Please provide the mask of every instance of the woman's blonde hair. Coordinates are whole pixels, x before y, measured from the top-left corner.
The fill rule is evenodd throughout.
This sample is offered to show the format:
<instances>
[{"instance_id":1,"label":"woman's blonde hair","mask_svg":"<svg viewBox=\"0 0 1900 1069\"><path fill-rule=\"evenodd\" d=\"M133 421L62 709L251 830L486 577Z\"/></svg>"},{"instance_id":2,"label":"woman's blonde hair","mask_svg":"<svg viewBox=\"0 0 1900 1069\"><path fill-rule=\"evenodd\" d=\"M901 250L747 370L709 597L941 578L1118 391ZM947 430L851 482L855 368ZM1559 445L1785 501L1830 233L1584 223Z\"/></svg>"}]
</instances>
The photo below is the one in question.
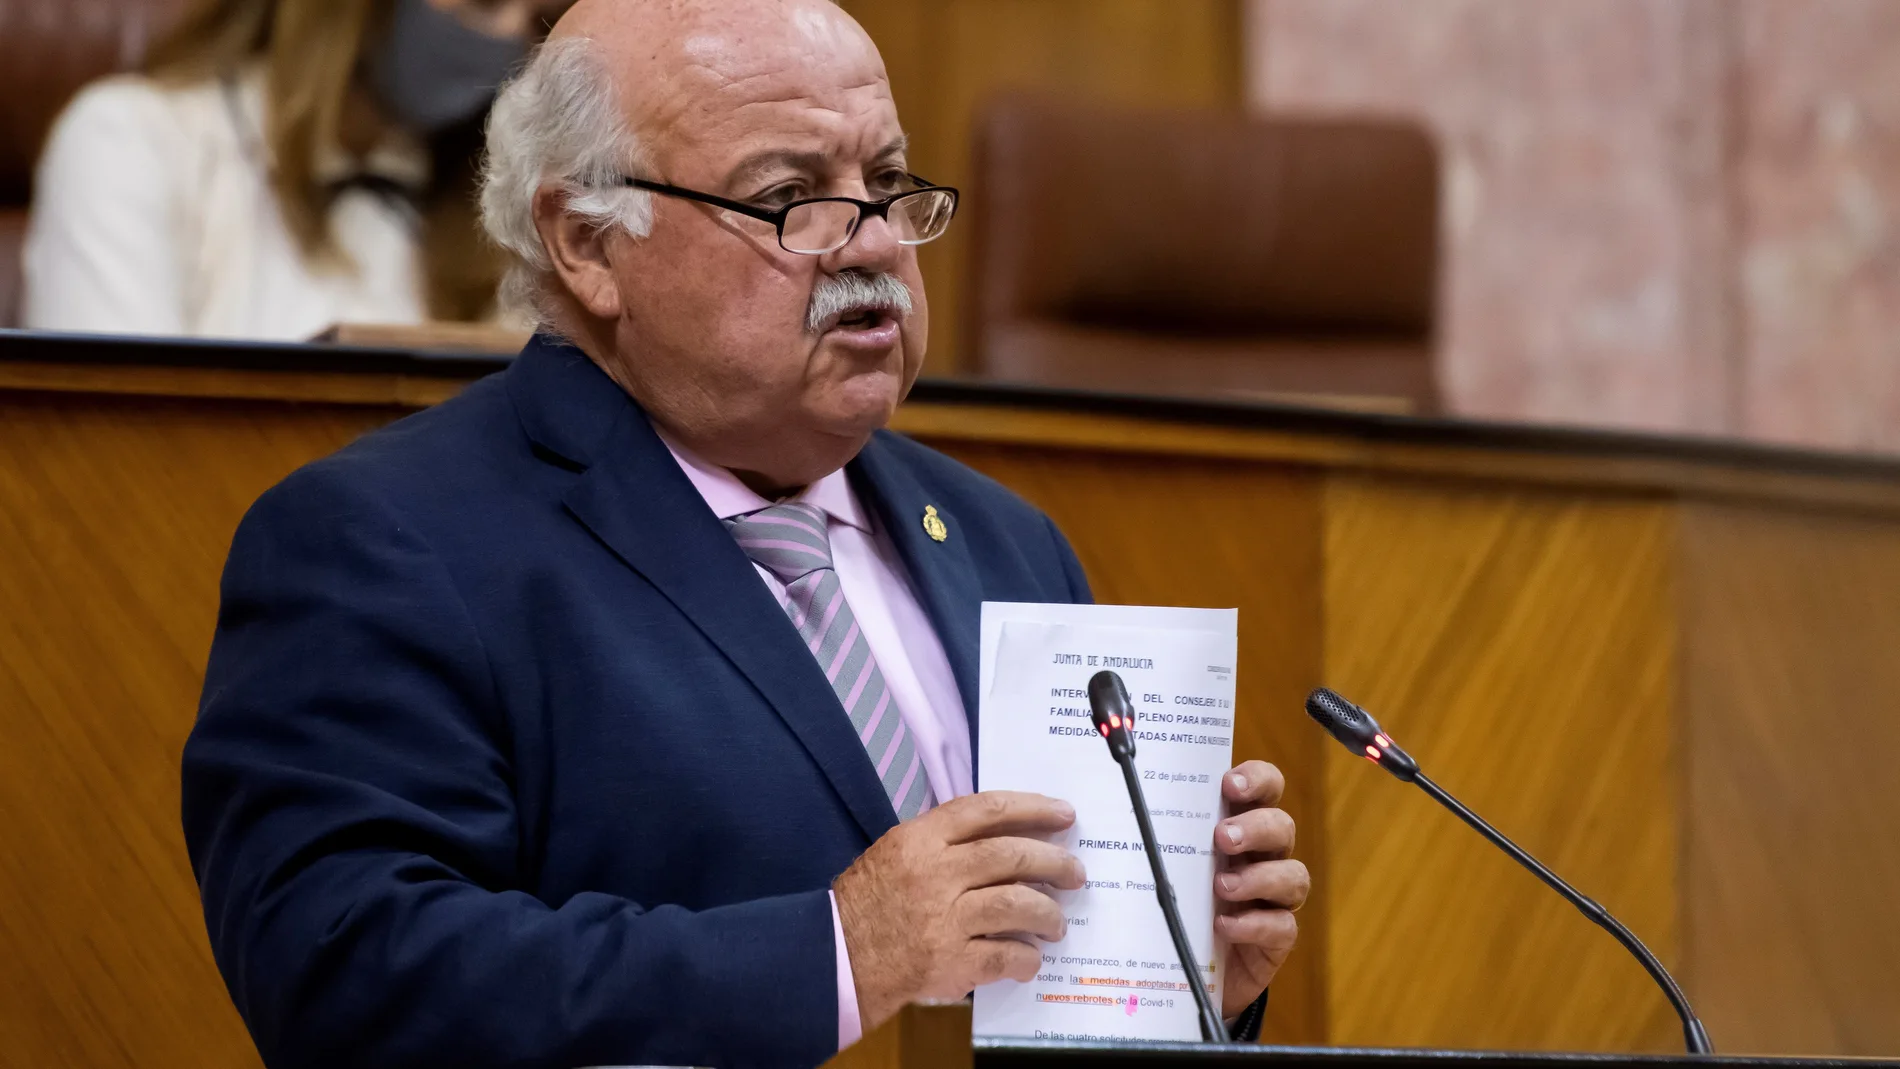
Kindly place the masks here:
<instances>
[{"instance_id":1,"label":"woman's blonde hair","mask_svg":"<svg viewBox=\"0 0 1900 1069\"><path fill-rule=\"evenodd\" d=\"M254 61L264 63L264 136L271 166L270 181L286 224L306 258L317 263L336 263L340 256L328 220L338 190L319 175L320 161L343 146L347 108L366 48L386 27L394 0L197 0L147 58L146 72L160 81L190 82L230 75ZM491 314L501 273L501 257L482 237L475 206L481 133L475 126L434 139L430 185L417 202L422 219L420 259L429 314L441 320L473 320Z\"/></svg>"}]
</instances>

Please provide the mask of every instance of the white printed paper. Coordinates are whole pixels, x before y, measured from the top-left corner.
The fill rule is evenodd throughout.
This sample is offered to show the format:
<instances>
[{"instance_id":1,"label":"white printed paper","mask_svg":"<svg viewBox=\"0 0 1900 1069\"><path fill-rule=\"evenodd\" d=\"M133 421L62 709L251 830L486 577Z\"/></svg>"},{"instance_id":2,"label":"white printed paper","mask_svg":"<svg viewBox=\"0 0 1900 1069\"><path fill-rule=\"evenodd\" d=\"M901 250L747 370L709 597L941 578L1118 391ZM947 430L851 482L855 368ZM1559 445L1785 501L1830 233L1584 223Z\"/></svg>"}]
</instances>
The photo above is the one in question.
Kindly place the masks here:
<instances>
[{"instance_id":1,"label":"white printed paper","mask_svg":"<svg viewBox=\"0 0 1900 1069\"><path fill-rule=\"evenodd\" d=\"M1219 779L1231 767L1238 610L984 603L981 628L978 789L1032 791L1069 801L1077 811L1076 825L1057 839L1086 866L1088 883L1082 890L1053 892L1070 921L1064 940L1042 945L1043 963L1036 980L989 984L975 991L973 1033L982 1036L1076 1039L1200 1039L1198 1015L1164 920L1121 769L1092 724L1086 688L1091 677L1106 668L1121 675L1136 713L1136 766L1188 938L1218 1008L1222 990L1213 928L1214 828L1223 813Z\"/></svg>"}]
</instances>

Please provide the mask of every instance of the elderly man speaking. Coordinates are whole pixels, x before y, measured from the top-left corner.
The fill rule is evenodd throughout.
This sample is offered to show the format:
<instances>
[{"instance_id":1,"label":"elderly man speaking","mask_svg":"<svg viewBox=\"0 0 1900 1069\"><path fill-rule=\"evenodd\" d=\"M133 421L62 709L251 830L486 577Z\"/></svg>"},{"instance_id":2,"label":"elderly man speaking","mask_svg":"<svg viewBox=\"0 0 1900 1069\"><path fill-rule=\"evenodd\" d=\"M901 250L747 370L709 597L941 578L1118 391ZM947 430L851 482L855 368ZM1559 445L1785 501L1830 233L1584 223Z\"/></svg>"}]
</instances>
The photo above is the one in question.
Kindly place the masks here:
<instances>
[{"instance_id":1,"label":"elderly man speaking","mask_svg":"<svg viewBox=\"0 0 1900 1069\"><path fill-rule=\"evenodd\" d=\"M957 194L914 176L880 56L858 25L826 0L581 0L495 105L482 207L492 236L516 258L511 288L544 325L510 370L297 472L258 501L233 542L199 720L183 755L183 819L217 962L263 1056L273 1066L815 1065L913 999L957 997L998 978L1028 979L1066 922L1046 889L1081 885L1078 860L1040 838L1074 819L1059 799L971 790L980 602L1087 600L1082 569L1051 521L991 481L882 429L920 371L928 313L914 249L950 225ZM1258 1028L1257 999L1290 950L1307 885L1273 766L1252 760L1228 774L1217 849L1236 858L1216 888L1228 951L1225 1011L1243 1034Z\"/></svg>"}]
</instances>

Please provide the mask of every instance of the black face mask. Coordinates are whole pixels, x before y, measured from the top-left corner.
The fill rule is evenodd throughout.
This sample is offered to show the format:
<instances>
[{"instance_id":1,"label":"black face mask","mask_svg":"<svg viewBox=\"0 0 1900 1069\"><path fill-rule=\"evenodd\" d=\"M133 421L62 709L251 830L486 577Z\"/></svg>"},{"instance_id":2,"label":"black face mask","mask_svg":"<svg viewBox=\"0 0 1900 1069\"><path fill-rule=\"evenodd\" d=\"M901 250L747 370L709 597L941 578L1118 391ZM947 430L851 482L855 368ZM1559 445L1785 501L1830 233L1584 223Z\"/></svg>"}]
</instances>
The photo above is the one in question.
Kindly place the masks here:
<instances>
[{"instance_id":1,"label":"black face mask","mask_svg":"<svg viewBox=\"0 0 1900 1069\"><path fill-rule=\"evenodd\" d=\"M474 118L489 106L502 82L529 51L526 40L493 37L472 28L451 13L437 9L426 0L397 0L387 32L371 61L370 78L378 98L391 115L414 132L426 136Z\"/></svg>"}]
</instances>

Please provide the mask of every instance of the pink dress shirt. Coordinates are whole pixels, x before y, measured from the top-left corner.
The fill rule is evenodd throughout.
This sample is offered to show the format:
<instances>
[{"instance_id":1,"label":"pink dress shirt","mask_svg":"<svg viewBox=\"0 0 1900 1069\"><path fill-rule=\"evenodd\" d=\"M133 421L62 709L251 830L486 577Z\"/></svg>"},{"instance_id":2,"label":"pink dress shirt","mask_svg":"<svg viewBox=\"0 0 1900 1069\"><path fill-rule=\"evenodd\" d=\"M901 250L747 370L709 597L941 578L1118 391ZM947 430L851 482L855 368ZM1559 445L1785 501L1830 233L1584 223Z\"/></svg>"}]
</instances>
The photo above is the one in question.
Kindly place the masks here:
<instances>
[{"instance_id":1,"label":"pink dress shirt","mask_svg":"<svg viewBox=\"0 0 1900 1069\"><path fill-rule=\"evenodd\" d=\"M861 506L842 468L815 482L790 500L817 506L825 512L834 565L843 590L916 747L934 795L941 802L973 792L971 741L963 703L944 649L916 595L900 557L876 518ZM712 510L722 520L776 505L749 489L731 472L707 463L662 435L678 464ZM834 895L832 905L837 967L840 1049L857 1041L862 1031L850 962ZM754 568L775 597L783 598L784 585L763 568Z\"/></svg>"}]
</instances>

